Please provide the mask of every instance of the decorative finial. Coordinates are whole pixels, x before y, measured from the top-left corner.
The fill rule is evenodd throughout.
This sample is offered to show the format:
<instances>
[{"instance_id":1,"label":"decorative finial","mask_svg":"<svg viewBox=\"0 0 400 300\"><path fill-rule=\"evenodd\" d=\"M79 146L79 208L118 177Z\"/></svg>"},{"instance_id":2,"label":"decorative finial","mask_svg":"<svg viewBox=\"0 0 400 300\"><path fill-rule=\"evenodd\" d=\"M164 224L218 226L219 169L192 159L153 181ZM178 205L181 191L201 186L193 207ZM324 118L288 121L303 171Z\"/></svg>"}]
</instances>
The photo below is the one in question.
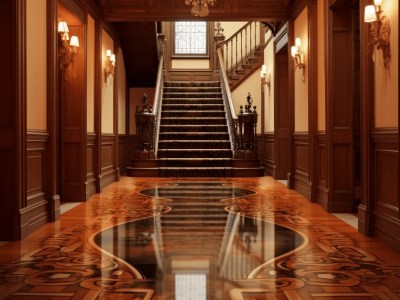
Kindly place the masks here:
<instances>
[{"instance_id":1,"label":"decorative finial","mask_svg":"<svg viewBox=\"0 0 400 300\"><path fill-rule=\"evenodd\" d=\"M218 21L216 24L216 26L215 31L217 32L216 36L222 36L224 31L224 29L222 27L220 22Z\"/></svg>"}]
</instances>

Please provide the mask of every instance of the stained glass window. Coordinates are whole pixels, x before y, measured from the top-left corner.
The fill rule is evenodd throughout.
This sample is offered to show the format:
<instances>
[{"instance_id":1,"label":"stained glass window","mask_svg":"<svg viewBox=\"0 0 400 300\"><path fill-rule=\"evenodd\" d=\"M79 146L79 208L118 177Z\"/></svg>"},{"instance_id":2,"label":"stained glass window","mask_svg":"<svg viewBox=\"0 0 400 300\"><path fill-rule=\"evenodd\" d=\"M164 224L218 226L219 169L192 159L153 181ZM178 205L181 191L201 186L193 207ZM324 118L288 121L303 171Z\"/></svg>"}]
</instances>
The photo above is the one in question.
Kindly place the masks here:
<instances>
[{"instance_id":1,"label":"stained glass window","mask_svg":"<svg viewBox=\"0 0 400 300\"><path fill-rule=\"evenodd\" d=\"M175 38L174 55L208 55L207 46L207 22L197 22L183 21L181 22L175 22L174 29Z\"/></svg>"}]
</instances>

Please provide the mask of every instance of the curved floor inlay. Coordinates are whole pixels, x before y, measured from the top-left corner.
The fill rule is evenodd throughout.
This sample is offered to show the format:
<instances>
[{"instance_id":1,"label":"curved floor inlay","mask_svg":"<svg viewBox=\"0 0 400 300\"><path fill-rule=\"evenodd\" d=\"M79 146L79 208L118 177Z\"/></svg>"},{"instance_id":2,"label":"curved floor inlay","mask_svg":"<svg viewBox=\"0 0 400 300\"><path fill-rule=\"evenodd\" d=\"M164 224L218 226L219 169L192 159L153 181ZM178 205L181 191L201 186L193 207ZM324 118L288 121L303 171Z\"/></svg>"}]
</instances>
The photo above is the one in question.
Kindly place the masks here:
<instances>
[{"instance_id":1,"label":"curved floor inlay","mask_svg":"<svg viewBox=\"0 0 400 300\"><path fill-rule=\"evenodd\" d=\"M267 177L256 179L190 180L127 178L123 177L120 182L111 185L88 201L63 214L60 221L44 226L21 242L8 243L0 248L0 299L75 300L83 299L188 300L253 300L270 299L307 300L311 299L322 300L344 299L351 300L400 299L400 254L374 239L367 238L300 195Z\"/></svg>"}]
</instances>

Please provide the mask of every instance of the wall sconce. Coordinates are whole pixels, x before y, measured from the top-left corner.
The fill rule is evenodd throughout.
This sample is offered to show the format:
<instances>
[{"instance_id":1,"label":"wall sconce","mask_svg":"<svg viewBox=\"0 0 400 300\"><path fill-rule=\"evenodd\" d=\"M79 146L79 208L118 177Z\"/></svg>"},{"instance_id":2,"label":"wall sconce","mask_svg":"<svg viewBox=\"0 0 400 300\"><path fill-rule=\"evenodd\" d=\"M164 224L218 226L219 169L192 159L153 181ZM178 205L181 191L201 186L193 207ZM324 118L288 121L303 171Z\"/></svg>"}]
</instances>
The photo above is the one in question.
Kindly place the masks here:
<instances>
[{"instance_id":1,"label":"wall sconce","mask_svg":"<svg viewBox=\"0 0 400 300\"><path fill-rule=\"evenodd\" d=\"M365 7L364 18L364 22L371 23L370 32L373 38L369 45L372 49L373 54L375 50L375 45L378 50L382 50L385 68L389 69L390 59L391 61L390 40L390 24L389 20L386 16L382 16L383 12L381 8L382 0L374 0L374 5L368 5Z\"/></svg>"},{"instance_id":2,"label":"wall sconce","mask_svg":"<svg viewBox=\"0 0 400 300\"><path fill-rule=\"evenodd\" d=\"M262 70L261 68L260 74L262 85L262 86L267 85L269 91L270 93L271 78L271 74L269 73L267 73L267 69L266 65L262 65Z\"/></svg>"},{"instance_id":3,"label":"wall sconce","mask_svg":"<svg viewBox=\"0 0 400 300\"><path fill-rule=\"evenodd\" d=\"M109 76L114 76L115 70L116 61L116 57L115 54L112 53L111 50L107 50L106 53L106 58L104 71L105 77L105 79L106 83Z\"/></svg>"},{"instance_id":4,"label":"wall sconce","mask_svg":"<svg viewBox=\"0 0 400 300\"><path fill-rule=\"evenodd\" d=\"M304 58L304 53L302 49L301 48L301 40L300 38L296 38L295 41L295 45L291 47L291 56L293 57L294 61L294 68L295 70L298 66L299 69L303 69L303 74L305 69Z\"/></svg>"},{"instance_id":5,"label":"wall sconce","mask_svg":"<svg viewBox=\"0 0 400 300\"><path fill-rule=\"evenodd\" d=\"M74 63L75 57L78 53L76 48L79 48L79 40L77 36L72 36L69 39L69 31L67 23L64 21L60 21L58 24L58 32L60 37L59 42L59 51L60 65L60 69L65 72L68 68L69 65ZM64 72L64 80L65 78L65 74Z\"/></svg>"}]
</instances>

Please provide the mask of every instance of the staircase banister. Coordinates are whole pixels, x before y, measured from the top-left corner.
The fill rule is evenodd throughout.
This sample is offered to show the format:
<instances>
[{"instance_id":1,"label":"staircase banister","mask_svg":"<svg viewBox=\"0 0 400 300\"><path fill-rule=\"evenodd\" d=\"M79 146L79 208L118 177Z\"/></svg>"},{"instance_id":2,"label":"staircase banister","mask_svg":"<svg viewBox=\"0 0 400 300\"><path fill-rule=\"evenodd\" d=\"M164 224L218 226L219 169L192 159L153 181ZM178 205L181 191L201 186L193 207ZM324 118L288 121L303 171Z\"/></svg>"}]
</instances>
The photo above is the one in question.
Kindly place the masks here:
<instances>
[{"instance_id":1,"label":"staircase banister","mask_svg":"<svg viewBox=\"0 0 400 300\"><path fill-rule=\"evenodd\" d=\"M229 104L230 112L232 119L236 121L238 118L235 112L231 95L230 90L229 84L229 80L228 80L225 68L223 61L223 56L221 48L218 48L217 51L219 61L220 65L222 79L222 83L224 86L226 91L228 103Z\"/></svg>"},{"instance_id":2,"label":"staircase banister","mask_svg":"<svg viewBox=\"0 0 400 300\"><path fill-rule=\"evenodd\" d=\"M163 54L159 59L159 63L156 82L156 87L154 96L153 107L153 111L155 115L157 114L159 107L159 101L160 101L159 97L161 86L163 73L164 59Z\"/></svg>"},{"instance_id":3,"label":"staircase banister","mask_svg":"<svg viewBox=\"0 0 400 300\"><path fill-rule=\"evenodd\" d=\"M236 33L231 36L231 37L224 41L217 44L217 48L221 47L226 44L227 44L233 40L238 34L246 28L250 26L253 22L253 21L246 23L245 25L238 30L237 29Z\"/></svg>"}]
</instances>

